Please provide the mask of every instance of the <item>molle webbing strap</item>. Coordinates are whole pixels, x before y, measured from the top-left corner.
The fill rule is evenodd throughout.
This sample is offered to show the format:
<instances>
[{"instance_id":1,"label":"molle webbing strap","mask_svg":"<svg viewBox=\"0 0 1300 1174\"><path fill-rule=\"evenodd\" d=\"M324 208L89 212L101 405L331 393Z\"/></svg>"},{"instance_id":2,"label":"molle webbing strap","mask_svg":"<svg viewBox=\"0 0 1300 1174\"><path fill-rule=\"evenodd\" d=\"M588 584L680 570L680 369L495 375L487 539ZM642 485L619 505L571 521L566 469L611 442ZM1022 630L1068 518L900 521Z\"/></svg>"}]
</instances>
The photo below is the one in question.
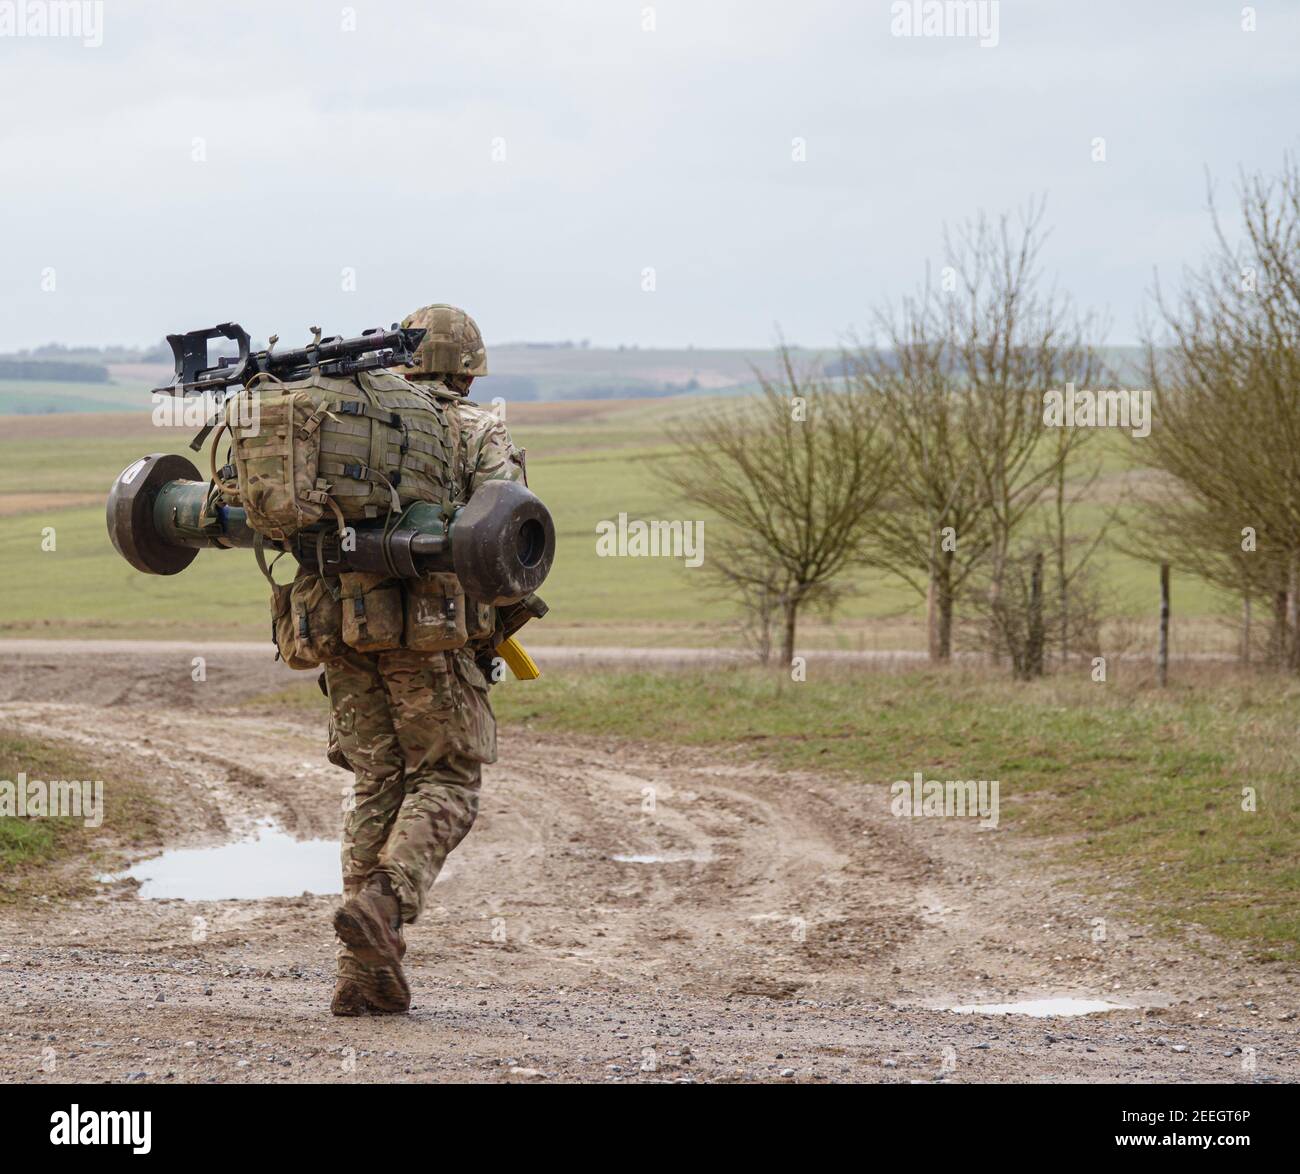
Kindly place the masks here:
<instances>
[{"instance_id":1,"label":"molle webbing strap","mask_svg":"<svg viewBox=\"0 0 1300 1174\"><path fill-rule=\"evenodd\" d=\"M323 402L298 431L298 435L301 440L307 440L316 432L325 416L334 413L341 415L366 417L395 430L405 432L405 427L399 413L358 401L335 401Z\"/></svg>"},{"instance_id":2,"label":"molle webbing strap","mask_svg":"<svg viewBox=\"0 0 1300 1174\"><path fill-rule=\"evenodd\" d=\"M194 452L200 452L209 436L222 420L229 421L229 413L231 405L238 396L230 395L222 404L218 405L215 411L200 430L192 439L189 446ZM240 396L245 393L241 388Z\"/></svg>"},{"instance_id":3,"label":"molle webbing strap","mask_svg":"<svg viewBox=\"0 0 1300 1174\"><path fill-rule=\"evenodd\" d=\"M279 585L275 583L272 572L275 564L285 552L282 550L278 552L275 558L268 567L265 555L265 536L258 531L254 536L253 547L256 561L260 571L271 585L273 591L278 589Z\"/></svg>"},{"instance_id":4,"label":"molle webbing strap","mask_svg":"<svg viewBox=\"0 0 1300 1174\"><path fill-rule=\"evenodd\" d=\"M205 424L200 430L192 439L189 446L193 451L197 452L201 451L208 437L217 425L218 421L214 418L213 420Z\"/></svg>"},{"instance_id":5,"label":"molle webbing strap","mask_svg":"<svg viewBox=\"0 0 1300 1174\"><path fill-rule=\"evenodd\" d=\"M346 478L385 486L389 492L391 500L391 507L394 512L401 512L400 497L394 485L400 482L401 472L395 472L391 479L370 466L356 463L347 463L323 459L318 463L318 471L325 475L341 476Z\"/></svg>"},{"instance_id":6,"label":"molle webbing strap","mask_svg":"<svg viewBox=\"0 0 1300 1174\"><path fill-rule=\"evenodd\" d=\"M325 568L325 552L324 547L326 532L322 530L317 533L315 550L317 566L322 587L330 596L336 602L340 600L342 591L341 581L337 576L328 574ZM340 550L340 559L342 554Z\"/></svg>"},{"instance_id":7,"label":"molle webbing strap","mask_svg":"<svg viewBox=\"0 0 1300 1174\"><path fill-rule=\"evenodd\" d=\"M361 416L377 421L396 430L403 430L403 424L400 416L397 412L389 411L371 404L364 404L359 401L344 401L330 407L343 414Z\"/></svg>"},{"instance_id":8,"label":"molle webbing strap","mask_svg":"<svg viewBox=\"0 0 1300 1174\"><path fill-rule=\"evenodd\" d=\"M369 466L364 464L322 459L318 465L318 470L321 474L346 477L355 480L366 481L371 483L389 485L391 480Z\"/></svg>"}]
</instances>

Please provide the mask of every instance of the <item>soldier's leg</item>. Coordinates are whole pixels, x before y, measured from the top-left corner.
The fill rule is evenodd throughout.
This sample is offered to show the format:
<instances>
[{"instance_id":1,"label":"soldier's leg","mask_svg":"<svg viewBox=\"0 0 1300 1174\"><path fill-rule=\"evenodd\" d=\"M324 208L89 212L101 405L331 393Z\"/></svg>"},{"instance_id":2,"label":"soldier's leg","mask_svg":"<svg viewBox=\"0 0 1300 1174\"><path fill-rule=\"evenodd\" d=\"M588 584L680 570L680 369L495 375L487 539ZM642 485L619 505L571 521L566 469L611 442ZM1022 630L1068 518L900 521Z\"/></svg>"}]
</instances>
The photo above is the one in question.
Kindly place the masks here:
<instances>
[{"instance_id":1,"label":"soldier's leg","mask_svg":"<svg viewBox=\"0 0 1300 1174\"><path fill-rule=\"evenodd\" d=\"M408 776L408 791L378 865L392 878L392 888L399 901L403 922L413 922L422 910L427 895L447 857L469 831L478 812L481 764L454 752Z\"/></svg>"},{"instance_id":2,"label":"soldier's leg","mask_svg":"<svg viewBox=\"0 0 1300 1174\"><path fill-rule=\"evenodd\" d=\"M341 845L344 896L349 899L357 896L376 865L403 796L402 757L389 714L387 696L373 658L351 653L347 658L327 663L325 673L331 712L331 744L354 771L354 783L345 814ZM403 975L389 967L366 965L349 945L341 943L337 951L337 982L331 1008L337 1015L354 1015L380 1011L400 1011L409 1008L409 989Z\"/></svg>"},{"instance_id":3,"label":"soldier's leg","mask_svg":"<svg viewBox=\"0 0 1300 1174\"><path fill-rule=\"evenodd\" d=\"M374 869L403 799L404 756L393 723L387 692L374 655L353 653L325 665L332 720L339 747L354 772L353 790L343 824L341 853L344 887L364 881Z\"/></svg>"},{"instance_id":4,"label":"soldier's leg","mask_svg":"<svg viewBox=\"0 0 1300 1174\"><path fill-rule=\"evenodd\" d=\"M486 696L486 682L466 658L403 651L379 654L380 669L388 692L394 728L404 756L404 798L377 866L388 875L404 921L413 921L421 911L428 892L447 857L470 830L478 811L482 762L495 758L495 725ZM477 683L469 684L462 660L468 664Z\"/></svg>"}]
</instances>

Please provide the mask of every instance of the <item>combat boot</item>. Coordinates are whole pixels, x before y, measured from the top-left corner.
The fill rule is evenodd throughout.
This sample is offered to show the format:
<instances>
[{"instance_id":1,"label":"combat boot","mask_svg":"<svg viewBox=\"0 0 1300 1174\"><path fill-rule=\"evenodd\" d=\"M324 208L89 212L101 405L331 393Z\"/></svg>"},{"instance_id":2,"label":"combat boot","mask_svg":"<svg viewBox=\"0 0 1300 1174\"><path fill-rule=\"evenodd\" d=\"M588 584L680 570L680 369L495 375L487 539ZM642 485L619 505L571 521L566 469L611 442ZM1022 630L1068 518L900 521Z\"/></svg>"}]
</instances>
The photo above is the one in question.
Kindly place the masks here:
<instances>
[{"instance_id":1,"label":"combat boot","mask_svg":"<svg viewBox=\"0 0 1300 1174\"><path fill-rule=\"evenodd\" d=\"M401 929L400 906L386 874L377 872L369 878L358 894L348 900L334 914L334 928L339 938L352 949L360 963L371 971L383 966L394 971L400 987L409 996L409 988L401 968L401 960L406 948Z\"/></svg>"},{"instance_id":2,"label":"combat boot","mask_svg":"<svg viewBox=\"0 0 1300 1174\"><path fill-rule=\"evenodd\" d=\"M372 1014L404 1013L410 1009L410 991L401 974L385 966L373 970L362 967L357 963L354 970L346 971L341 965L331 1004L331 1012L337 1016L356 1016Z\"/></svg>"}]
</instances>

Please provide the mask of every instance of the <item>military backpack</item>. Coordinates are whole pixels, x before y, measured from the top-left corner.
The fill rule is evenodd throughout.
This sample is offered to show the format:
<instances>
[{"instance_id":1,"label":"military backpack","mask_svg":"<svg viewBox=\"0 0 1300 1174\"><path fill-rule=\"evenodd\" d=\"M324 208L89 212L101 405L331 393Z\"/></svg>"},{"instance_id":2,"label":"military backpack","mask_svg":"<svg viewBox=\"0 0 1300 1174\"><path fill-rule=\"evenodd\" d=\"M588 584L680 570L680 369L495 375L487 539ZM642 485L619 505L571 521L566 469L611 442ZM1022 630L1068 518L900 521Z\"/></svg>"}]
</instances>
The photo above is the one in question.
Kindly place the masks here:
<instances>
[{"instance_id":1,"label":"military backpack","mask_svg":"<svg viewBox=\"0 0 1300 1174\"><path fill-rule=\"evenodd\" d=\"M348 378L313 375L287 383L268 378L252 381L228 404L223 429L230 433L229 461L223 468L216 468L217 439L213 440L213 480L224 500L244 507L250 527L266 538L281 542L325 519L328 510L342 529L346 523L380 519L417 500L451 504L455 494L446 404L454 395L439 388L421 389L388 370L372 370Z\"/></svg>"}]
</instances>

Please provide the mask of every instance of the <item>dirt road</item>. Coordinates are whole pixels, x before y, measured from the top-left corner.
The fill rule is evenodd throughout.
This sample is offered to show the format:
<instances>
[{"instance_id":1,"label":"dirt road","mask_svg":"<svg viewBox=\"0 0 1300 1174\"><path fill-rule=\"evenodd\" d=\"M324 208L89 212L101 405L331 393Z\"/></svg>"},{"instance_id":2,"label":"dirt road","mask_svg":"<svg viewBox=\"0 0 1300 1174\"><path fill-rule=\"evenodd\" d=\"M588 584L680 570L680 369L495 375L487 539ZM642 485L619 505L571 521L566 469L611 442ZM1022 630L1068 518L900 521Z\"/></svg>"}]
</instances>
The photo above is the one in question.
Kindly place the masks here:
<instances>
[{"instance_id":1,"label":"dirt road","mask_svg":"<svg viewBox=\"0 0 1300 1174\"><path fill-rule=\"evenodd\" d=\"M1248 963L1238 950L1214 942L1172 943L1124 920L1052 865L1045 847L959 821L891 818L886 787L764 769L738 751L703 753L657 744L564 738L507 728L498 765L486 769L482 815L434 888L429 915L408 933L413 1010L408 1017L341 1021L328 1015L333 965L329 896L198 902L140 900L130 882L106 886L92 899L0 905L0 1079L8 1081L923 1081L1291 1081L1300 1077L1295 976ZM160 799L166 846L216 845L244 835L267 816L299 838L336 838L346 775L326 764L315 723L228 709L242 694L276 687L292 676L258 650L208 649L207 683L190 681L191 646L82 648L0 648L0 728L76 742L111 777L142 778ZM1133 1005L1088 1017L1048 1019L949 1013L937 1007L1062 995Z\"/></svg>"}]
</instances>

